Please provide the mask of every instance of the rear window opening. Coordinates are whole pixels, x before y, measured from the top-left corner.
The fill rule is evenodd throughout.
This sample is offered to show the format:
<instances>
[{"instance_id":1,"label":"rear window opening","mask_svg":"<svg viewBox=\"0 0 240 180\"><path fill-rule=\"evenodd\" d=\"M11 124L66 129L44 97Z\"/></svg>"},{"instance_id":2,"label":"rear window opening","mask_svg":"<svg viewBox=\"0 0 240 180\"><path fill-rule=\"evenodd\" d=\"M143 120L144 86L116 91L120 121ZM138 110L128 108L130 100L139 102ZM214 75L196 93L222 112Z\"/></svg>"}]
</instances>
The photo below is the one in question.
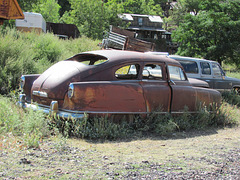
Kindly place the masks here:
<instances>
[{"instance_id":1,"label":"rear window opening","mask_svg":"<svg viewBox=\"0 0 240 180\"><path fill-rule=\"evenodd\" d=\"M108 61L108 59L106 57L98 55L92 54L80 54L76 55L66 60L77 61L87 65L99 65L104 63Z\"/></svg>"}]
</instances>

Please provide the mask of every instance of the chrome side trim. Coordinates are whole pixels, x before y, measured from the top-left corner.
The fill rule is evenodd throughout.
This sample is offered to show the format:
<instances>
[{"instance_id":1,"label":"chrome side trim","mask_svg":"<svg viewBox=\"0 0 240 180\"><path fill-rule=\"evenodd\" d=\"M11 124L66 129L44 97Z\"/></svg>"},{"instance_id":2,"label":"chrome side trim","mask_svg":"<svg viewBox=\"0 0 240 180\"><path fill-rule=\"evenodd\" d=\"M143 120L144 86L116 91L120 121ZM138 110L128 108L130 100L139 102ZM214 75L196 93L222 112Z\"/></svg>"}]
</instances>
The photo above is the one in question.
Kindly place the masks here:
<instances>
[{"instance_id":1,"label":"chrome side trim","mask_svg":"<svg viewBox=\"0 0 240 180\"><path fill-rule=\"evenodd\" d=\"M46 92L38 91L33 91L32 94L37 96L44 97L48 97L48 94Z\"/></svg>"},{"instance_id":2,"label":"chrome side trim","mask_svg":"<svg viewBox=\"0 0 240 180\"><path fill-rule=\"evenodd\" d=\"M54 116L66 119L72 118L73 119L82 119L86 118L87 114L86 116L86 113L71 113L63 111L56 111L58 112L54 113ZM41 111L46 114L53 115L52 112L52 110L48 107L49 108L39 106L32 104L25 103L25 107L28 108L35 110Z\"/></svg>"}]
</instances>

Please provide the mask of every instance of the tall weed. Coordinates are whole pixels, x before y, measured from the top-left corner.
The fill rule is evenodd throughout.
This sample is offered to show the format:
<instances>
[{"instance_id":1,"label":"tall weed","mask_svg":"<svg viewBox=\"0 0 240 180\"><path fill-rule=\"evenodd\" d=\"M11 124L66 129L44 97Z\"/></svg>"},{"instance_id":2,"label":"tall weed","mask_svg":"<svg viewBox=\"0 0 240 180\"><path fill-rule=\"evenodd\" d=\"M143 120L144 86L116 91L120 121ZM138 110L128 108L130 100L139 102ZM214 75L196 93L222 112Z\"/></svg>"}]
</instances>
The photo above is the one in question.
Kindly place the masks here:
<instances>
[{"instance_id":1,"label":"tall weed","mask_svg":"<svg viewBox=\"0 0 240 180\"><path fill-rule=\"evenodd\" d=\"M22 123L21 116L23 115L23 111L15 106L10 100L10 99L0 96L0 134L5 133L11 132L16 135L20 135L22 130L21 127Z\"/></svg>"},{"instance_id":2,"label":"tall weed","mask_svg":"<svg viewBox=\"0 0 240 180\"><path fill-rule=\"evenodd\" d=\"M73 136L82 138L93 139L105 139L112 140L122 138L126 138L151 133L158 135L163 136L179 131L200 130L211 127L220 127L233 126L239 124L239 119L233 117L234 113L234 109L225 105L228 103L224 103L220 108L213 106L211 108L211 112L205 107L199 108L199 112L195 114L188 113L187 109L180 115L163 114L158 112L154 112L150 114L145 118L139 117L141 116L136 116L133 121L127 122L123 118L119 123L115 123L110 119L106 117L98 117L81 120L72 119L64 120L59 118L55 118L52 122L65 136Z\"/></svg>"},{"instance_id":3,"label":"tall weed","mask_svg":"<svg viewBox=\"0 0 240 180\"><path fill-rule=\"evenodd\" d=\"M0 135L4 134L11 133L16 136L19 136L23 138L23 142L27 148L36 147L40 146L39 145L39 141L44 137L49 135L49 127L46 119L42 112L35 112L31 110L24 111L24 110L18 107L8 98L1 96L0 97Z\"/></svg>"}]
</instances>

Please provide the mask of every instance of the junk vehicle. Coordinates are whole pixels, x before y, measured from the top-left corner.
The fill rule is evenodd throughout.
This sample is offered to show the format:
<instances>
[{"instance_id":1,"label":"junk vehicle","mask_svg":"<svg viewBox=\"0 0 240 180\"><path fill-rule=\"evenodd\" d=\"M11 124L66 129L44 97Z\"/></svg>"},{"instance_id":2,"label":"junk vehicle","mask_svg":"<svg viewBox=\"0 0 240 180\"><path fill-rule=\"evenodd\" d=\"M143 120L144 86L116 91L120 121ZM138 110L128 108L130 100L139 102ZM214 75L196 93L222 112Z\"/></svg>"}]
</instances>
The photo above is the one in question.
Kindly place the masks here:
<instances>
[{"instance_id":1,"label":"junk vehicle","mask_svg":"<svg viewBox=\"0 0 240 180\"><path fill-rule=\"evenodd\" d=\"M180 62L180 63L183 67L186 73L189 78L195 78L206 81L209 85L211 89L212 88L217 90L221 92L226 91L234 90L240 93L240 79L230 77L226 76L225 72L223 70L218 62L214 61L196 58L187 57L174 55L169 55L169 57L176 60Z\"/></svg>"},{"instance_id":2,"label":"junk vehicle","mask_svg":"<svg viewBox=\"0 0 240 180\"><path fill-rule=\"evenodd\" d=\"M101 45L103 49L117 49L122 50L137 51L141 52L152 51L154 50L155 44L154 43L145 41L138 39L135 38L135 33L130 31L121 29L113 26L110 26L110 32L108 33L106 38L104 39L103 40Z\"/></svg>"},{"instance_id":3,"label":"junk vehicle","mask_svg":"<svg viewBox=\"0 0 240 180\"><path fill-rule=\"evenodd\" d=\"M43 74L27 75L22 75L20 84L22 92L18 103L23 107L42 111L51 115L56 115L63 118L74 118L79 119L83 118L87 115L91 116L102 115L118 115L130 117L137 115L146 115L152 112L177 114L185 112L187 106L189 113L195 113L199 110L199 106L210 106L214 104L220 105L221 101L221 96L218 91L208 88L208 84L203 81L192 79L189 81L180 63L179 62L164 56L158 56L139 52L116 50L97 50L78 54L66 60L58 62L45 71Z\"/></svg>"}]
</instances>

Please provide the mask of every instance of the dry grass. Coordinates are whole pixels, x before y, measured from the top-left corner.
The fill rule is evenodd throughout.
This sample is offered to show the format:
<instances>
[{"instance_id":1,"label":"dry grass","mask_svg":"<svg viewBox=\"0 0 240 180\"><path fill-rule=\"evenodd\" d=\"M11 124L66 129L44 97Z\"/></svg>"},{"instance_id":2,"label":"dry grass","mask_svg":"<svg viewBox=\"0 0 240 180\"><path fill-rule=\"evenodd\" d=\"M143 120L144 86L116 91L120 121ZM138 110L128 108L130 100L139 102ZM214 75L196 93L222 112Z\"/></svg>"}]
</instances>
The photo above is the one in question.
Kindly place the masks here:
<instances>
[{"instance_id":1,"label":"dry grass","mask_svg":"<svg viewBox=\"0 0 240 180\"><path fill-rule=\"evenodd\" d=\"M43 141L40 145L40 149L26 149L21 146L21 141L10 135L1 139L0 158L0 177L7 178L17 178L24 179L28 178L39 179L59 178L63 179L68 178L84 178L82 179L108 178L114 176L121 178L133 171L148 174L150 173L152 165L157 166L164 172L186 172L189 170L196 170L203 169L209 171L216 170L225 159L223 155L240 146L240 128L226 128L221 130L211 129L204 131L181 133L174 134L170 137L160 138L154 137L150 137L143 139L135 139L127 141L109 142L88 142L84 140L76 139L66 139L55 137Z\"/></svg>"}]
</instances>

